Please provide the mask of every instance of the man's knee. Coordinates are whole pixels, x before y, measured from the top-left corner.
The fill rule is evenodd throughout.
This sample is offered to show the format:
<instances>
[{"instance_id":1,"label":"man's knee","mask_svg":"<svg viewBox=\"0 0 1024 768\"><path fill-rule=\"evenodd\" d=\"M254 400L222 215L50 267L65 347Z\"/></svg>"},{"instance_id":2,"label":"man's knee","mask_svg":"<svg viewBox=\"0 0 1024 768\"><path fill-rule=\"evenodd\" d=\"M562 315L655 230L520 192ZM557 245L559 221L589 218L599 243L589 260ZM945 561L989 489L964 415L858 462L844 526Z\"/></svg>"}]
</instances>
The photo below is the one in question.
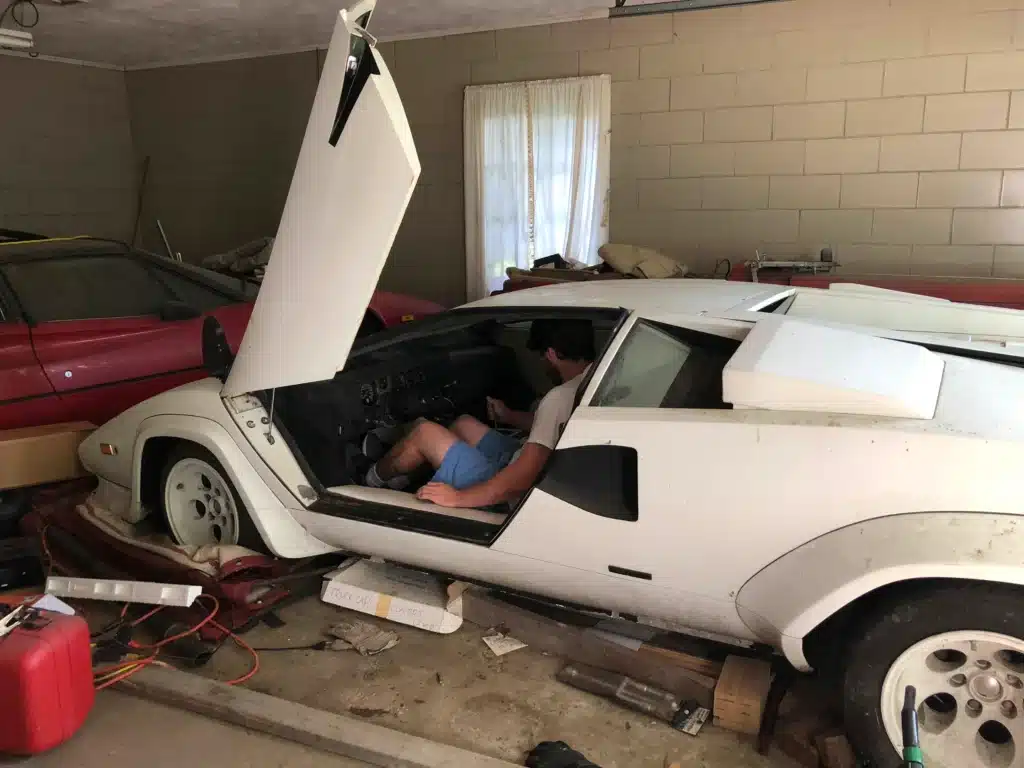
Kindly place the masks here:
<instances>
[{"instance_id":1,"label":"man's knee","mask_svg":"<svg viewBox=\"0 0 1024 768\"><path fill-rule=\"evenodd\" d=\"M475 446L489 430L489 427L481 422L473 416L463 415L456 419L451 426L451 431L462 441Z\"/></svg>"}]
</instances>

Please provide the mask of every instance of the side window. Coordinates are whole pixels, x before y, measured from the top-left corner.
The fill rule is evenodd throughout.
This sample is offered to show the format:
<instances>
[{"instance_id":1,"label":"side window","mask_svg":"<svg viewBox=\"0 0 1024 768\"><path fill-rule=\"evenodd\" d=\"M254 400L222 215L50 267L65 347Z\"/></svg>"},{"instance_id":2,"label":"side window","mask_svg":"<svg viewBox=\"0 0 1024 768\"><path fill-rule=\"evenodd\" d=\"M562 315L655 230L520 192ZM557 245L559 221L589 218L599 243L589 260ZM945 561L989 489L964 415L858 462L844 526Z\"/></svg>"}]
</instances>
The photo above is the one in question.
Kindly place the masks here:
<instances>
[{"instance_id":1,"label":"side window","mask_svg":"<svg viewBox=\"0 0 1024 768\"><path fill-rule=\"evenodd\" d=\"M153 271L159 281L164 284L177 299L195 310L205 313L238 301L224 293L184 275L159 267L152 267Z\"/></svg>"},{"instance_id":2,"label":"side window","mask_svg":"<svg viewBox=\"0 0 1024 768\"><path fill-rule=\"evenodd\" d=\"M676 334L646 322L639 322L630 332L601 383L592 403L596 407L645 408L728 408L721 400L722 370L737 345L725 339L708 339L706 343L697 338L688 338L690 334Z\"/></svg>"},{"instance_id":3,"label":"side window","mask_svg":"<svg viewBox=\"0 0 1024 768\"><path fill-rule=\"evenodd\" d=\"M117 256L90 256L79 258L61 258L20 262L3 266L2 270L31 323L157 315L163 304L174 297L161 285L144 265L133 259Z\"/></svg>"}]
</instances>

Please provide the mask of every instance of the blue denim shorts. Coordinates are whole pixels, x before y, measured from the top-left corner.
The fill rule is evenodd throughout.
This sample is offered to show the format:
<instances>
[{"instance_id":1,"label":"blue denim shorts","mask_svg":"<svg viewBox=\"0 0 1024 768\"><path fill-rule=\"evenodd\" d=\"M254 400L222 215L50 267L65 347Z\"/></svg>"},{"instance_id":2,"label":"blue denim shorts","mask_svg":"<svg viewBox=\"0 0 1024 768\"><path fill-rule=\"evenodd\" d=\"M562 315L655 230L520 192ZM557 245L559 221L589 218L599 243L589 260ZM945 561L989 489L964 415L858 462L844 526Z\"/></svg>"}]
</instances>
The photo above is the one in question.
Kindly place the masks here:
<instances>
[{"instance_id":1,"label":"blue denim shorts","mask_svg":"<svg viewBox=\"0 0 1024 768\"><path fill-rule=\"evenodd\" d=\"M447 451L441 464L433 478L433 482L441 482L460 490L480 484L490 479L510 463L514 455L521 447L520 440L494 430L488 430L475 447L458 440Z\"/></svg>"}]
</instances>

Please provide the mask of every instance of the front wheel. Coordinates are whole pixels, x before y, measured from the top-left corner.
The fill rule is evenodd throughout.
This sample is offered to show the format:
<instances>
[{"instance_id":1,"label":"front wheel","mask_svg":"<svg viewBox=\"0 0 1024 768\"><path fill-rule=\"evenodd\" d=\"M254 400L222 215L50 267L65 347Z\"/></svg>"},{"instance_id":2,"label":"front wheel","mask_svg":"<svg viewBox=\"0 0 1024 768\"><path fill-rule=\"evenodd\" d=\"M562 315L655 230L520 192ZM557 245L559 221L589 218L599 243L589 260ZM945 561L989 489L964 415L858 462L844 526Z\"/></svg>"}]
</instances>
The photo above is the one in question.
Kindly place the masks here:
<instances>
[{"instance_id":1,"label":"front wheel","mask_svg":"<svg viewBox=\"0 0 1024 768\"><path fill-rule=\"evenodd\" d=\"M901 710L907 685L917 688L920 740L926 768L1011 768L1024 763L1024 590L1002 585L971 584L909 591L885 603L855 633L844 676L845 722L854 744L879 768L899 766L902 747Z\"/></svg>"},{"instance_id":2,"label":"front wheel","mask_svg":"<svg viewBox=\"0 0 1024 768\"><path fill-rule=\"evenodd\" d=\"M267 550L247 511L243 501L218 460L207 450L195 444L185 443L172 450L162 470L160 489L165 522L173 539L181 545L198 546L239 545L265 554Z\"/></svg>"}]
</instances>

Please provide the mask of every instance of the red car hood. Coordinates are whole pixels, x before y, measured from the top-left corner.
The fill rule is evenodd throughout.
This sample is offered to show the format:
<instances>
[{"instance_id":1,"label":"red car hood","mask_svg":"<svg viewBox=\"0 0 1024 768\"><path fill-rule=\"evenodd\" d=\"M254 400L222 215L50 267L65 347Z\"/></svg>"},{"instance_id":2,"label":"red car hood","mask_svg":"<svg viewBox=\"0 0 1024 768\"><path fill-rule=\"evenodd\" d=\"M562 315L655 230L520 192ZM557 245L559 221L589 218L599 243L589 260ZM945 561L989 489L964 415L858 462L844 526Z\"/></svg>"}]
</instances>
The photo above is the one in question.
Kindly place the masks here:
<instances>
[{"instance_id":1,"label":"red car hood","mask_svg":"<svg viewBox=\"0 0 1024 768\"><path fill-rule=\"evenodd\" d=\"M375 292L368 308L381 322L385 328L445 311L443 306L431 301L383 291ZM224 330L232 351L237 354L246 327L254 306L253 301L225 306L210 313L217 318Z\"/></svg>"}]
</instances>

